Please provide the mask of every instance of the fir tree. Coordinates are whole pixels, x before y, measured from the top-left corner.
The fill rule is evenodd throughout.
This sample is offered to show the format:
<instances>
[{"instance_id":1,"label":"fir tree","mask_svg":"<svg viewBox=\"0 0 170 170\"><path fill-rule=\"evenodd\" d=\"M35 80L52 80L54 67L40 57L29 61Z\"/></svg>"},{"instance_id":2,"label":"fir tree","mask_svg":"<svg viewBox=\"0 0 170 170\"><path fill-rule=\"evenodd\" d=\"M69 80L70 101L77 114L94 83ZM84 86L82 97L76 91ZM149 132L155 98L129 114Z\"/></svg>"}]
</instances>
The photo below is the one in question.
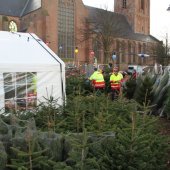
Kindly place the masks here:
<instances>
[{"instance_id":1,"label":"fir tree","mask_svg":"<svg viewBox=\"0 0 170 170\"><path fill-rule=\"evenodd\" d=\"M12 152L10 159L11 163L6 166L13 169L28 170L33 170L34 168L43 170L49 167L48 163L48 159L47 156L44 155L47 150L48 149L41 149L41 148L38 142L37 137L38 135L35 128L35 124L33 120L28 120L28 122L27 120L24 128L22 128L20 127L16 132L14 138L12 139L13 145L11 148L11 154ZM22 132L22 129L24 129L26 130Z\"/></svg>"},{"instance_id":2,"label":"fir tree","mask_svg":"<svg viewBox=\"0 0 170 170\"><path fill-rule=\"evenodd\" d=\"M132 99L133 98L136 87L136 79L133 79L131 78L126 82L125 87L123 90L123 91L125 95L125 97L129 98L127 99Z\"/></svg>"},{"instance_id":3,"label":"fir tree","mask_svg":"<svg viewBox=\"0 0 170 170\"><path fill-rule=\"evenodd\" d=\"M160 136L158 132L155 127L157 122L155 118L148 117L147 115L140 115L133 112L129 114L129 122L120 117L120 129L119 126L115 132L115 136L109 136L103 139L100 143L96 144L89 148L89 156L96 160L102 170L114 169L115 170L130 170L135 169L142 170L146 169L155 170L153 169L165 170L166 168L168 146L167 142L167 138Z\"/></svg>"},{"instance_id":4,"label":"fir tree","mask_svg":"<svg viewBox=\"0 0 170 170\"><path fill-rule=\"evenodd\" d=\"M1 152L0 157L0 170L4 170L6 166L7 160L7 154L4 147L3 143L0 141L0 154Z\"/></svg>"},{"instance_id":5,"label":"fir tree","mask_svg":"<svg viewBox=\"0 0 170 170\"><path fill-rule=\"evenodd\" d=\"M170 88L169 88L167 96L167 99L165 103L165 112L168 119L170 118Z\"/></svg>"},{"instance_id":6,"label":"fir tree","mask_svg":"<svg viewBox=\"0 0 170 170\"><path fill-rule=\"evenodd\" d=\"M152 87L153 89L153 84L151 80L147 75L139 86L136 92L135 97L136 100L139 104L144 105L144 103L148 105L150 102L151 104L151 102L153 98Z\"/></svg>"}]
</instances>

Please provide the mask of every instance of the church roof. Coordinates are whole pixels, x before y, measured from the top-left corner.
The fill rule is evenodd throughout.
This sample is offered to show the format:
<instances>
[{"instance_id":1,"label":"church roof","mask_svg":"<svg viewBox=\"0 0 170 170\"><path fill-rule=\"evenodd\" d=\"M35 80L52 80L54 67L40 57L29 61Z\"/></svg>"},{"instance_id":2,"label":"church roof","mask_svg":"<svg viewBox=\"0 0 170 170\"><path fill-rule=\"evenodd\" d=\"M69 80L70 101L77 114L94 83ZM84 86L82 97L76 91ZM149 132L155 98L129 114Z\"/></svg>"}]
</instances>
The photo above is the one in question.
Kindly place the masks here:
<instances>
[{"instance_id":1,"label":"church roof","mask_svg":"<svg viewBox=\"0 0 170 170\"><path fill-rule=\"evenodd\" d=\"M0 15L13 16L17 17L21 17L27 14L40 8L41 6L41 0L0 0Z\"/></svg>"},{"instance_id":2,"label":"church roof","mask_svg":"<svg viewBox=\"0 0 170 170\"><path fill-rule=\"evenodd\" d=\"M133 32L132 28L128 22L125 16L121 14L97 8L86 6L89 12L89 18L93 21L95 22L97 17L98 19L99 17L98 21L100 22L102 15L103 12L103 17L105 17L106 15L104 16L104 12L108 12L106 13L112 16L110 17L113 21L111 22L116 24L112 24L112 32L114 37L117 38L121 38L133 40L147 42L156 42L160 41L151 35L147 35L139 33L134 33L134 30ZM101 16L99 16L100 14ZM97 25L97 22L96 23Z\"/></svg>"}]
</instances>

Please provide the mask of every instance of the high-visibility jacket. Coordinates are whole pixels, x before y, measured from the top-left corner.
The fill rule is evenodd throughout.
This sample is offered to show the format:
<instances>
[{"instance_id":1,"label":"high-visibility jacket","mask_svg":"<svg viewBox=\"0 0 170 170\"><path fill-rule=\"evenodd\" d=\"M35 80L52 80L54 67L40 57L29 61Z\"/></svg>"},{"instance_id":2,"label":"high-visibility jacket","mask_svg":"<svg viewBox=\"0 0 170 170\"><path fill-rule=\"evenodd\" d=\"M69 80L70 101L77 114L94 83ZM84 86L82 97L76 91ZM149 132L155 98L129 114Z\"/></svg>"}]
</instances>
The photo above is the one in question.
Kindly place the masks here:
<instances>
[{"instance_id":1,"label":"high-visibility jacket","mask_svg":"<svg viewBox=\"0 0 170 170\"><path fill-rule=\"evenodd\" d=\"M92 75L91 75L89 79L91 80L95 80L94 79L96 75L97 73L98 75L98 71L94 71Z\"/></svg>"},{"instance_id":2,"label":"high-visibility jacket","mask_svg":"<svg viewBox=\"0 0 170 170\"><path fill-rule=\"evenodd\" d=\"M36 96L37 92L37 76L35 75L34 74L32 80L34 93Z\"/></svg>"},{"instance_id":3,"label":"high-visibility jacket","mask_svg":"<svg viewBox=\"0 0 170 170\"><path fill-rule=\"evenodd\" d=\"M111 89L114 90L120 90L121 86L121 82L123 78L123 75L120 73L117 74L117 75L113 73L112 74L110 77Z\"/></svg>"},{"instance_id":4,"label":"high-visibility jacket","mask_svg":"<svg viewBox=\"0 0 170 170\"><path fill-rule=\"evenodd\" d=\"M104 78L102 73L98 71L96 71L90 76L90 80L91 80L94 87L99 89L100 88L105 88L105 83Z\"/></svg>"}]
</instances>

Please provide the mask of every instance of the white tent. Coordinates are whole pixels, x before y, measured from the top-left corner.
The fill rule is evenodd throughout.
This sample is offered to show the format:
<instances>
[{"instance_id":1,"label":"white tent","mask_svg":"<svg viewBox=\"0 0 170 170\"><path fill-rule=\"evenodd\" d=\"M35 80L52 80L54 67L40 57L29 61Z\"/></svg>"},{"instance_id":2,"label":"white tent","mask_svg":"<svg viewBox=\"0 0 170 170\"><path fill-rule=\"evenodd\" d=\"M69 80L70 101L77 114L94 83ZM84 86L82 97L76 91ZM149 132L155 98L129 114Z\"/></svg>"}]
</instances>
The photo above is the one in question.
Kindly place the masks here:
<instances>
[{"instance_id":1,"label":"white tent","mask_svg":"<svg viewBox=\"0 0 170 170\"><path fill-rule=\"evenodd\" d=\"M65 65L63 61L40 39L34 34L26 33L13 33L4 31L0 31L0 108L6 108L7 110L14 109L20 110L23 109L31 109L39 103L44 101L51 96L58 100L58 104L62 106L65 95Z\"/></svg>"}]
</instances>

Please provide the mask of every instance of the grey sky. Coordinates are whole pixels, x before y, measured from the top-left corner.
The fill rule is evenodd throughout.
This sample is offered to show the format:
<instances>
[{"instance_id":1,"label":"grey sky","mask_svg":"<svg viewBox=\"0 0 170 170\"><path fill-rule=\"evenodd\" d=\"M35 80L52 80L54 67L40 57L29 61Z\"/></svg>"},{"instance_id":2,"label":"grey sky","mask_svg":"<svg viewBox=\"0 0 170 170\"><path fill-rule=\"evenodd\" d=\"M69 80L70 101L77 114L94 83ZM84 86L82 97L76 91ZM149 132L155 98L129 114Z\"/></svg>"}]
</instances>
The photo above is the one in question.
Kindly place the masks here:
<instances>
[{"instance_id":1,"label":"grey sky","mask_svg":"<svg viewBox=\"0 0 170 170\"><path fill-rule=\"evenodd\" d=\"M150 34L154 36L160 40L164 40L166 37L166 33L168 34L168 38L170 41L170 11L165 10L168 8L168 7L170 3L170 0L150 0L151 2L151 8L150 15L151 13L150 30ZM103 8L105 9L106 7L110 10L112 10L114 7L114 0L83 0L84 4L87 5L96 7Z\"/></svg>"}]
</instances>

